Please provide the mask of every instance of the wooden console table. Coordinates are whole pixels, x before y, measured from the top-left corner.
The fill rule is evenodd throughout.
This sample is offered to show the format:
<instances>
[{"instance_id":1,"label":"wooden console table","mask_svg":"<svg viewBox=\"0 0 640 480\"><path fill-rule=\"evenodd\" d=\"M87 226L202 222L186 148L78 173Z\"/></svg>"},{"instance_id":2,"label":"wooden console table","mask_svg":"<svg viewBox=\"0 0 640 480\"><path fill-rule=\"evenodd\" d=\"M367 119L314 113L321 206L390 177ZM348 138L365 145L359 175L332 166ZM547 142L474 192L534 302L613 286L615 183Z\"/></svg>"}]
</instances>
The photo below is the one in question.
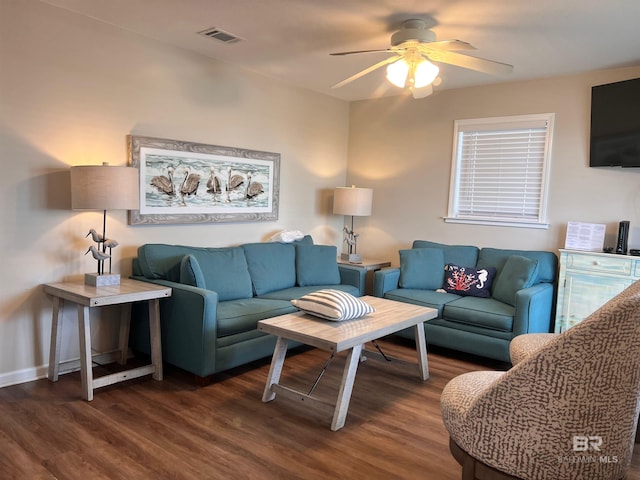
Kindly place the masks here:
<instances>
[{"instance_id":1,"label":"wooden console table","mask_svg":"<svg viewBox=\"0 0 640 480\"><path fill-rule=\"evenodd\" d=\"M65 300L77 304L79 336L82 397L88 401L92 401L94 389L149 374L156 380L163 380L162 362L159 299L171 296L171 288L124 278L119 285L99 287L85 285L82 281L45 284L44 291L53 297L53 314L48 378L54 382L58 380L62 331L60 324L60 316ZM119 363L125 365L127 357L131 307L132 302L149 301L149 318L151 345L151 364L93 379L90 322L90 308L111 305L122 305L119 341L120 358Z\"/></svg>"}]
</instances>

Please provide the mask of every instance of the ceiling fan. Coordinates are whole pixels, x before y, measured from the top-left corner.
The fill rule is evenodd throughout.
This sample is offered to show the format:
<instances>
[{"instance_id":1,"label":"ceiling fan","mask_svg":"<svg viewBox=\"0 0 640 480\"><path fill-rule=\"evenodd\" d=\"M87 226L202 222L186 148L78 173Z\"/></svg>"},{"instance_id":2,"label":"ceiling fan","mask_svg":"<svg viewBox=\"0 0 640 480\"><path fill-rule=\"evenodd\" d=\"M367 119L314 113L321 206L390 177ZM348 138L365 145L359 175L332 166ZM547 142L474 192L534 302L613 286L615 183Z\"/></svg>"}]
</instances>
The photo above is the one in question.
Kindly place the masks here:
<instances>
[{"instance_id":1,"label":"ceiling fan","mask_svg":"<svg viewBox=\"0 0 640 480\"><path fill-rule=\"evenodd\" d=\"M476 50L471 44L458 40L436 41L435 33L427 27L425 20L415 19L404 21L401 28L391 36L391 47L387 49L367 50L331 53L331 55L344 55L383 52L393 53L394 55L375 64L336 84L331 88L338 88L345 85L386 65L387 69L387 79L393 84L401 88L409 87L414 98L423 98L433 93L433 85L439 85L438 73L440 68L432 62L445 63L493 75L505 75L512 72L514 66L503 63L458 53L455 51Z\"/></svg>"}]
</instances>

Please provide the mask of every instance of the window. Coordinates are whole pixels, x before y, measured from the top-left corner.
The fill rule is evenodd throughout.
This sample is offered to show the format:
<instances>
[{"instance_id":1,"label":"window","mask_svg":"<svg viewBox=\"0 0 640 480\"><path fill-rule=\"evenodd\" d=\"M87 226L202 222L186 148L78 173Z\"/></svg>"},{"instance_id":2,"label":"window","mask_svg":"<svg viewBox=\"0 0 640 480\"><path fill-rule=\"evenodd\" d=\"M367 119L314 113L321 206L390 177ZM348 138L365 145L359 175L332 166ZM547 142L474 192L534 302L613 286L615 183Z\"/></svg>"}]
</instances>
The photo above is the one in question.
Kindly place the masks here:
<instances>
[{"instance_id":1,"label":"window","mask_svg":"<svg viewBox=\"0 0 640 480\"><path fill-rule=\"evenodd\" d=\"M538 228L548 228L546 221L547 190L554 114L538 114L533 115L461 120L455 121L450 193L448 215L444 221L451 222Z\"/></svg>"}]
</instances>

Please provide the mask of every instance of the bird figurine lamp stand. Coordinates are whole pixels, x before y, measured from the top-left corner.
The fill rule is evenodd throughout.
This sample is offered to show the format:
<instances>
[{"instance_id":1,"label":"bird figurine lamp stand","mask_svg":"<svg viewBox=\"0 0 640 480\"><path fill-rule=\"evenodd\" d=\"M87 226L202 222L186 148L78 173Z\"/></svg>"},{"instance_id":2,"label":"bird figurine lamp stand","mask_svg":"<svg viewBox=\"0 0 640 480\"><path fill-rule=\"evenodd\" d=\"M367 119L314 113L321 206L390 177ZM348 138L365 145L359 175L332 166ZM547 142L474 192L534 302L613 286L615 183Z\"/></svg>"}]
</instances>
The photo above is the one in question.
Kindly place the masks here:
<instances>
[{"instance_id":1,"label":"bird figurine lamp stand","mask_svg":"<svg viewBox=\"0 0 640 480\"><path fill-rule=\"evenodd\" d=\"M357 188L353 185L350 187L337 187L334 192L333 214L335 214L351 216L351 226L345 225L344 230L344 241L347 245L348 253L340 255L343 260L347 260L351 263L362 263L362 258L357 252L357 238L360 236L354 232L354 216L371 216L372 204L373 190L368 188Z\"/></svg>"},{"instance_id":2,"label":"bird figurine lamp stand","mask_svg":"<svg viewBox=\"0 0 640 480\"><path fill-rule=\"evenodd\" d=\"M106 220L107 210L126 210L139 208L138 170L132 167L120 166L110 166L105 162L100 166L93 165L71 167L71 201L73 210L103 210L102 232L100 233L95 229L90 229L86 237L90 236L97 245L91 245L85 254L91 252L93 257L97 262L97 272L85 274L85 284L95 286L120 285L120 275L112 273L111 259L112 249L118 245L117 241L108 238L106 232ZM109 260L108 272L105 271L105 260Z\"/></svg>"}]
</instances>

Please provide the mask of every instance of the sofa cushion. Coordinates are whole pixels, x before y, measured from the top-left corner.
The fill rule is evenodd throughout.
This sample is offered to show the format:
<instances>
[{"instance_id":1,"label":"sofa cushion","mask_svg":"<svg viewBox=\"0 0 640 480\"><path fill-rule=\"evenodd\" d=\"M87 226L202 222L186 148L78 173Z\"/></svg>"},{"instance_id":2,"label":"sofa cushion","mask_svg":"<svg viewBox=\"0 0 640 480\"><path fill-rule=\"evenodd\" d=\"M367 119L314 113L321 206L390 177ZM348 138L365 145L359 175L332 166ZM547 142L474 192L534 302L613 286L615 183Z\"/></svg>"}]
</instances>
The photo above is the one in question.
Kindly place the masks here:
<instances>
[{"instance_id":1,"label":"sofa cushion","mask_svg":"<svg viewBox=\"0 0 640 480\"><path fill-rule=\"evenodd\" d=\"M146 244L138 247L138 265L144 277L151 279L161 279L178 282L180 277L180 265L181 261L184 256L193 252L197 248L179 245L157 244Z\"/></svg>"},{"instance_id":2,"label":"sofa cushion","mask_svg":"<svg viewBox=\"0 0 640 480\"><path fill-rule=\"evenodd\" d=\"M340 275L337 262L337 249L335 246L321 245L302 245L296 245L295 252L295 265L297 284L299 286L334 285L340 284Z\"/></svg>"},{"instance_id":3,"label":"sofa cushion","mask_svg":"<svg viewBox=\"0 0 640 480\"><path fill-rule=\"evenodd\" d=\"M224 248L210 248L199 250L194 250L193 254L199 264L205 284L206 289L216 291L219 297L219 301L224 301L253 296L252 285L243 249L239 247L228 247Z\"/></svg>"},{"instance_id":4,"label":"sofa cushion","mask_svg":"<svg viewBox=\"0 0 640 480\"><path fill-rule=\"evenodd\" d=\"M423 240L415 240L412 245L412 248L440 248L443 252L445 264L450 264L468 267L475 267L477 263L479 248L475 246L457 245L449 245Z\"/></svg>"},{"instance_id":5,"label":"sofa cushion","mask_svg":"<svg viewBox=\"0 0 640 480\"><path fill-rule=\"evenodd\" d=\"M194 286L201 288L206 288L206 285L202 271L197 260L193 255L189 254L184 256L181 261L180 268L180 276L179 283Z\"/></svg>"},{"instance_id":6,"label":"sofa cushion","mask_svg":"<svg viewBox=\"0 0 640 480\"><path fill-rule=\"evenodd\" d=\"M479 270L469 267L464 267L453 265L447 265L445 270L445 280L443 288L446 292L456 294L462 296L473 296L487 298L491 296L491 287L497 271L494 267L489 267Z\"/></svg>"},{"instance_id":7,"label":"sofa cushion","mask_svg":"<svg viewBox=\"0 0 640 480\"><path fill-rule=\"evenodd\" d=\"M557 277L558 267L558 260L555 253L547 251L542 251L520 250L491 248L485 247L480 250L477 263L476 268L484 268L488 266L496 267L499 275L501 270L510 256L517 255L538 261L538 270L533 285L542 282L551 283L555 281Z\"/></svg>"},{"instance_id":8,"label":"sofa cushion","mask_svg":"<svg viewBox=\"0 0 640 480\"><path fill-rule=\"evenodd\" d=\"M288 301L282 301L253 298L244 298L231 301L218 302L217 311L217 336L218 338L245 332L257 330L257 321L264 319L297 311Z\"/></svg>"},{"instance_id":9,"label":"sofa cushion","mask_svg":"<svg viewBox=\"0 0 640 480\"><path fill-rule=\"evenodd\" d=\"M295 265L295 248L292 244L271 242L269 243L252 243L243 245L254 290L256 295L261 295L269 292L291 287L295 285L296 278Z\"/></svg>"},{"instance_id":10,"label":"sofa cushion","mask_svg":"<svg viewBox=\"0 0 640 480\"><path fill-rule=\"evenodd\" d=\"M501 331L511 332L513 328L513 320L515 313L515 307L491 298L480 298L467 296L446 304L443 311L443 319L451 321Z\"/></svg>"},{"instance_id":11,"label":"sofa cushion","mask_svg":"<svg viewBox=\"0 0 640 480\"><path fill-rule=\"evenodd\" d=\"M442 287L444 275L444 255L442 249L438 248L417 248L417 249L399 250L400 262L400 267L399 286L402 288L435 290Z\"/></svg>"},{"instance_id":12,"label":"sofa cushion","mask_svg":"<svg viewBox=\"0 0 640 480\"><path fill-rule=\"evenodd\" d=\"M375 311L374 307L354 296L340 290L332 289L323 289L309 294L297 299L291 300L291 303L296 307L306 312L324 319L335 321L341 321L359 318Z\"/></svg>"},{"instance_id":13,"label":"sofa cushion","mask_svg":"<svg viewBox=\"0 0 640 480\"><path fill-rule=\"evenodd\" d=\"M537 277L538 264L538 260L532 259L517 255L512 255L507 260L496 279L493 289L492 295L495 299L513 306L515 306L517 291L532 285Z\"/></svg>"},{"instance_id":14,"label":"sofa cushion","mask_svg":"<svg viewBox=\"0 0 640 480\"><path fill-rule=\"evenodd\" d=\"M439 318L442 316L444 306L448 303L462 298L459 295L451 294L442 291L415 289L409 289L399 288L401 289L390 290L384 294L384 298L388 299L427 307L437 309Z\"/></svg>"}]
</instances>

